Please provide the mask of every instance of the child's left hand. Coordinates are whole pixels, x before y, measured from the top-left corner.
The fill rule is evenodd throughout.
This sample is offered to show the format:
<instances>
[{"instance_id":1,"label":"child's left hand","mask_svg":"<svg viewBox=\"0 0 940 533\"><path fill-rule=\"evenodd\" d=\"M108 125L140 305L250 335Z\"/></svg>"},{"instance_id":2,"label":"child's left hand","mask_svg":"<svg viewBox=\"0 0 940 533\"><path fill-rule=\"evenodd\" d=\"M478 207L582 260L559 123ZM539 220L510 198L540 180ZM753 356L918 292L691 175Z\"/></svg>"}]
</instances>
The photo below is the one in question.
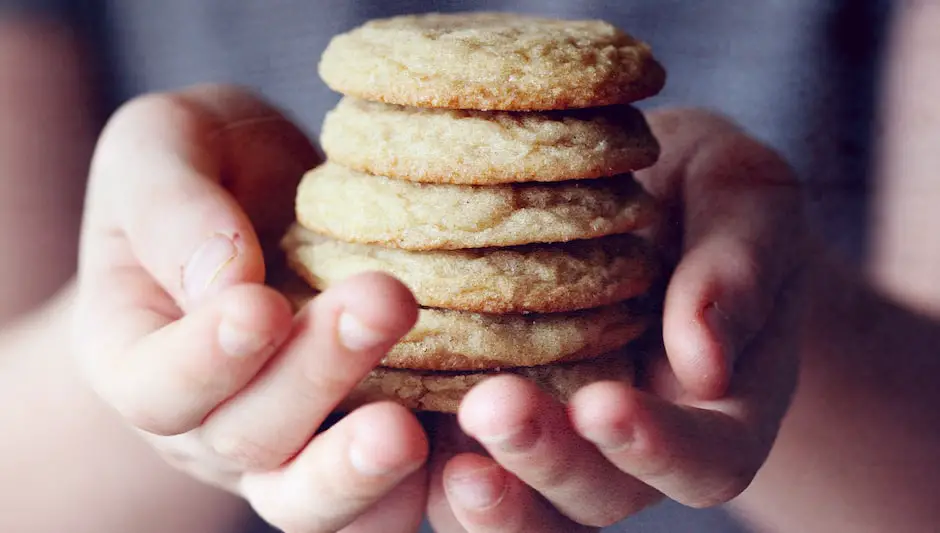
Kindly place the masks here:
<instances>
[{"instance_id":1,"label":"child's left hand","mask_svg":"<svg viewBox=\"0 0 940 533\"><path fill-rule=\"evenodd\" d=\"M458 417L461 430L482 444L486 452L436 457L429 513L437 531L570 533L613 524L666 497L694 507L714 506L733 499L749 485L769 454L797 381L799 275L805 254L801 200L796 179L778 156L724 120L699 111L667 111L648 117L663 146L663 160L654 168L637 176L652 193L660 198L682 224L663 228L681 256L668 288L664 316L664 342L667 358L650 372L647 393L615 383L599 383L580 390L566 408L527 382L511 377L494 378L478 386L465 399Z\"/></svg>"}]
</instances>

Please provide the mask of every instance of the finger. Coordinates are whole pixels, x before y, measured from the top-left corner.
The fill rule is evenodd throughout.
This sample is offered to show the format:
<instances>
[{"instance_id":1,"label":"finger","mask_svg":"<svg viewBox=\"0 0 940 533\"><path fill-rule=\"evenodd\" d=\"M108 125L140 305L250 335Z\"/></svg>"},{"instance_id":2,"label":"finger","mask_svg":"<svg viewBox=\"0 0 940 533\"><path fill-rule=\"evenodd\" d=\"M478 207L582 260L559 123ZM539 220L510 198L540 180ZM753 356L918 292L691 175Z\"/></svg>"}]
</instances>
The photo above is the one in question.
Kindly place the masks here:
<instances>
[{"instance_id":1,"label":"finger","mask_svg":"<svg viewBox=\"0 0 940 533\"><path fill-rule=\"evenodd\" d=\"M443 471L448 462L457 455L464 453L472 453L478 455L485 455L486 451L478 442L461 430L455 415L432 413L424 416L424 422L431 444L431 453L428 464L429 474L429 486L427 506L428 520L436 533L463 533L467 531L456 518L443 485Z\"/></svg>"},{"instance_id":2,"label":"finger","mask_svg":"<svg viewBox=\"0 0 940 533\"><path fill-rule=\"evenodd\" d=\"M271 289L258 285L242 285L229 288L208 301L206 305L177 321L171 322L161 315L149 310L129 309L124 319L150 323L155 331L121 352L121 358L95 358L85 362L93 388L132 425L143 431L159 435L176 435L197 427L209 412L248 383L289 335L292 325L292 311L285 298Z\"/></svg>"},{"instance_id":3,"label":"finger","mask_svg":"<svg viewBox=\"0 0 940 533\"><path fill-rule=\"evenodd\" d=\"M241 200L262 227L274 223L263 215L278 212L281 218L291 217L293 185L316 161L316 154L299 130L276 109L244 91L229 88L203 87L180 93L145 96L130 103L117 112L103 132L93 162L89 189L88 212L83 239L83 281L105 289L114 289L111 277L115 270L141 265L184 310L214 291L239 282L263 282L265 271L262 253L252 220L237 201Z\"/></svg>"},{"instance_id":4,"label":"finger","mask_svg":"<svg viewBox=\"0 0 940 533\"><path fill-rule=\"evenodd\" d=\"M556 512L530 488L491 459L475 454L460 454L448 461L440 475L442 485L453 516L453 522L463 531L474 533L570 533L594 531L595 529L577 524ZM435 524L438 533L449 533L459 529L447 529Z\"/></svg>"},{"instance_id":5,"label":"finger","mask_svg":"<svg viewBox=\"0 0 940 533\"><path fill-rule=\"evenodd\" d=\"M367 274L354 277L323 292L298 316L293 335L276 358L240 393L211 414L200 429L205 442L221 455L246 469L269 469L281 465L301 449L327 416L378 363L384 355L416 322L417 307L411 294L402 284L383 274Z\"/></svg>"},{"instance_id":6,"label":"finger","mask_svg":"<svg viewBox=\"0 0 940 533\"><path fill-rule=\"evenodd\" d=\"M354 412L311 441L297 457L284 468L273 472L246 474L241 483L242 493L264 519L282 530L294 533L332 533L343 529L372 508L425 463L428 451L428 444L424 433L414 416L401 406L389 403L380 403L366 406Z\"/></svg>"},{"instance_id":7,"label":"finger","mask_svg":"<svg viewBox=\"0 0 940 533\"><path fill-rule=\"evenodd\" d=\"M362 514L350 525L342 529L341 533L370 533L377 532L400 533L414 533L418 531L422 522L427 499L428 487L427 470L423 468L410 476L378 502Z\"/></svg>"},{"instance_id":8,"label":"finger","mask_svg":"<svg viewBox=\"0 0 940 533\"><path fill-rule=\"evenodd\" d=\"M493 461L484 457L485 451L479 443L461 431L455 420L442 420L438 418L431 427L433 442L432 455L429 462L430 476L428 500L428 519L437 533L455 533L493 531L581 532L594 530L573 523L548 504L536 493Z\"/></svg>"},{"instance_id":9,"label":"finger","mask_svg":"<svg viewBox=\"0 0 940 533\"><path fill-rule=\"evenodd\" d=\"M487 452L479 443L460 429L456 416L448 414L429 413L422 416L423 421L431 443L431 454L428 465L429 473L429 488L427 506L428 519L436 533L463 533L467 530L461 525L454 514L443 487L443 470L447 463L455 456L462 453L471 453L484 456Z\"/></svg>"},{"instance_id":10,"label":"finger","mask_svg":"<svg viewBox=\"0 0 940 533\"><path fill-rule=\"evenodd\" d=\"M707 507L727 502L739 494L750 484L769 453L786 410L796 381L797 367L793 358L798 342L792 331L796 326L799 309L798 303L788 290L779 310L773 314L765 332L754 341L740 361L735 380L726 396L716 401L687 400L687 404L674 404L624 385L610 382L592 384L578 391L570 401L570 417L577 433L595 444L613 465L675 500L693 507Z\"/></svg>"},{"instance_id":11,"label":"finger","mask_svg":"<svg viewBox=\"0 0 940 533\"><path fill-rule=\"evenodd\" d=\"M565 408L530 382L509 376L490 379L471 390L462 403L458 418L465 432L480 441L497 462L547 499L563 514L576 522L599 527L613 524L649 505L657 496L653 491L631 479L628 475L610 468L608 461L596 448L572 431Z\"/></svg>"},{"instance_id":12,"label":"finger","mask_svg":"<svg viewBox=\"0 0 940 533\"><path fill-rule=\"evenodd\" d=\"M726 502L744 490L763 460L759 455L760 449L752 434L741 423L720 412L680 407L615 383L598 383L579 391L572 402L572 419L578 433L596 444L607 459L620 470L659 490L672 499L693 507L707 507Z\"/></svg>"},{"instance_id":13,"label":"finger","mask_svg":"<svg viewBox=\"0 0 940 533\"><path fill-rule=\"evenodd\" d=\"M766 322L785 281L802 260L801 233L803 218L798 184L784 160L722 119L702 112L671 111L650 115L651 126L665 148L662 163L640 178L651 187L665 188L664 183L681 184L681 192L660 191L678 196L684 228L683 254L667 289L663 326L666 351L679 381L687 391L703 399L719 398L727 390L736 360Z\"/></svg>"}]
</instances>

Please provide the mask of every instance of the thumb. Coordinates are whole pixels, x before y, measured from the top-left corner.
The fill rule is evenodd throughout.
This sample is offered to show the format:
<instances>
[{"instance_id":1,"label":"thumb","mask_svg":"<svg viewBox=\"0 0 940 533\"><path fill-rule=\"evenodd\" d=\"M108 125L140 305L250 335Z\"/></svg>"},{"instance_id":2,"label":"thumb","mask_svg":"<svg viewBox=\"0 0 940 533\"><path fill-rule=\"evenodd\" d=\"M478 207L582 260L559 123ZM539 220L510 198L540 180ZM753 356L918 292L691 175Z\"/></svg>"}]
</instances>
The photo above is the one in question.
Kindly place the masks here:
<instances>
[{"instance_id":1,"label":"thumb","mask_svg":"<svg viewBox=\"0 0 940 533\"><path fill-rule=\"evenodd\" d=\"M318 157L310 142L281 112L252 95L235 88L207 86L176 93L146 96L129 103L116 113L101 136L92 167L82 253L82 271L105 284L115 269L143 268L184 311L218 290L239 283L264 282L265 266L260 237L278 235L293 218L293 195L302 173L316 164Z\"/></svg>"},{"instance_id":2,"label":"thumb","mask_svg":"<svg viewBox=\"0 0 940 533\"><path fill-rule=\"evenodd\" d=\"M683 389L702 399L714 399L726 393L736 361L774 313L778 295L800 265L803 255L803 213L799 185L788 166L778 155L721 118L703 112L673 111L651 115L651 125L664 147L664 164L643 178L674 191L682 223L681 256L667 289L664 313L664 342L670 363Z\"/></svg>"}]
</instances>

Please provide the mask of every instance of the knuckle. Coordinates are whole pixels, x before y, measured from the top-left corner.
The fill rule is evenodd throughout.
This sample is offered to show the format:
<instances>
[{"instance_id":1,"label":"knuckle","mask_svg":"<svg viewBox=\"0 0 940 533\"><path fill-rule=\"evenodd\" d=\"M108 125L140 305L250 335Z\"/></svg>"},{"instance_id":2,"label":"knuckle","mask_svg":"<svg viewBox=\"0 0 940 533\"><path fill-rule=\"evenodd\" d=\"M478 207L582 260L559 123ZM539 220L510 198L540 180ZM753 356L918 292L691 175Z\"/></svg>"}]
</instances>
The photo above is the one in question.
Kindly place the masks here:
<instances>
[{"instance_id":1,"label":"knuckle","mask_svg":"<svg viewBox=\"0 0 940 533\"><path fill-rule=\"evenodd\" d=\"M149 93L130 100L122 105L112 114L104 128L101 139L102 145L121 140L127 133L139 138L140 133L134 134L142 121L148 121L165 117L177 115L186 108L185 102L176 95L169 93Z\"/></svg>"},{"instance_id":2,"label":"knuckle","mask_svg":"<svg viewBox=\"0 0 940 533\"><path fill-rule=\"evenodd\" d=\"M753 482L768 456L772 443L760 431L756 431L752 428L741 431L735 427L724 435L734 435L723 440L727 449L716 455L712 454L700 459L699 463L707 468L699 477L702 481L699 488L680 502L692 508L709 508L726 504L741 495ZM735 450L729 454L727 450Z\"/></svg>"},{"instance_id":3,"label":"knuckle","mask_svg":"<svg viewBox=\"0 0 940 533\"><path fill-rule=\"evenodd\" d=\"M294 533L326 533L326 530L317 527L317 524L303 518L301 514L282 503L276 503L268 498L265 498L260 501L253 499L249 499L250 504L257 514L266 522L275 528L279 531Z\"/></svg>"},{"instance_id":4,"label":"knuckle","mask_svg":"<svg viewBox=\"0 0 940 533\"><path fill-rule=\"evenodd\" d=\"M699 496L683 503L690 507L702 509L714 507L728 503L742 494L751 484L755 478L761 466L761 461L743 458L748 454L742 454L739 461L731 465L722 472L718 473L708 489L701 492Z\"/></svg>"},{"instance_id":5,"label":"knuckle","mask_svg":"<svg viewBox=\"0 0 940 533\"><path fill-rule=\"evenodd\" d=\"M606 528L622 522L629 517L633 516L661 500L663 496L657 491L647 486L638 483L633 487L623 491L617 490L622 497L605 505L598 505L590 511L588 516L582 518L578 521L584 525L597 528Z\"/></svg>"},{"instance_id":6,"label":"knuckle","mask_svg":"<svg viewBox=\"0 0 940 533\"><path fill-rule=\"evenodd\" d=\"M354 381L347 376L337 373L332 373L329 369L325 369L321 366L309 365L303 373L303 386L298 389L303 401L310 402L314 405L321 404L325 401L338 401L346 397L355 385Z\"/></svg>"},{"instance_id":7,"label":"knuckle","mask_svg":"<svg viewBox=\"0 0 940 533\"><path fill-rule=\"evenodd\" d=\"M126 423L139 430L153 435L164 436L172 436L181 434L191 429L189 420L181 415L167 413L155 406L140 401L126 400L124 401L112 401L112 405Z\"/></svg>"},{"instance_id":8,"label":"knuckle","mask_svg":"<svg viewBox=\"0 0 940 533\"><path fill-rule=\"evenodd\" d=\"M751 294L763 288L768 281L771 266L764 260L762 251L752 243L744 242L735 235L716 235L707 249L702 250L703 260L710 262L711 270L707 275L703 289L707 297L714 298L720 296L725 292L732 291L734 296L743 296ZM721 262L716 264L712 258L720 254Z\"/></svg>"},{"instance_id":9,"label":"knuckle","mask_svg":"<svg viewBox=\"0 0 940 533\"><path fill-rule=\"evenodd\" d=\"M735 243L729 243L729 251L728 258L731 260L729 266L733 271L734 276L738 283L748 287L759 287L763 279L766 275L765 269L761 263L757 254L743 243L737 242Z\"/></svg>"},{"instance_id":10,"label":"knuckle","mask_svg":"<svg viewBox=\"0 0 940 533\"><path fill-rule=\"evenodd\" d=\"M335 485L304 483L299 486L293 484L290 495L280 498L274 498L270 494L251 502L254 508L262 518L282 531L293 533L334 533L340 530L348 519L343 510L358 505L363 509L368 507L372 500L361 502L355 499L355 495L348 495L343 491L337 491Z\"/></svg>"},{"instance_id":11,"label":"knuckle","mask_svg":"<svg viewBox=\"0 0 940 533\"><path fill-rule=\"evenodd\" d=\"M653 428L647 428L642 439L636 439L624 452L627 456L628 463L634 465L637 472L643 479L666 479L671 477L675 474L677 457L669 452L670 448L664 437Z\"/></svg>"},{"instance_id":12,"label":"knuckle","mask_svg":"<svg viewBox=\"0 0 940 533\"><path fill-rule=\"evenodd\" d=\"M296 513L281 511L280 514L276 514L269 518L265 518L271 525L282 531L292 533L334 533L335 530L331 530L324 527L320 520L307 516L299 517Z\"/></svg>"},{"instance_id":13,"label":"knuckle","mask_svg":"<svg viewBox=\"0 0 940 533\"><path fill-rule=\"evenodd\" d=\"M742 183L764 186L786 186L796 191L799 185L799 181L786 159L775 150L739 129L734 130L726 130L724 134L713 137L712 142L715 156L734 163L733 172L729 172L731 178Z\"/></svg>"},{"instance_id":14,"label":"knuckle","mask_svg":"<svg viewBox=\"0 0 940 533\"><path fill-rule=\"evenodd\" d=\"M721 113L717 111L699 108L692 108L690 109L680 110L687 115L687 120L694 121L702 125L710 131L723 132L727 133L732 132L736 133L741 131L741 126L728 115Z\"/></svg>"},{"instance_id":15,"label":"knuckle","mask_svg":"<svg viewBox=\"0 0 940 533\"><path fill-rule=\"evenodd\" d=\"M139 368L129 372L119 368L109 374L125 375L124 383L116 388L112 386L106 396L126 421L138 429L158 436L173 436L183 434L200 426L205 415L218 403L217 399L221 397L220 388L214 384L205 380L198 380L188 368L169 368L158 371L151 369L149 375ZM149 383L140 383L147 376L151 377ZM108 382L115 383L115 378L108 378Z\"/></svg>"},{"instance_id":16,"label":"knuckle","mask_svg":"<svg viewBox=\"0 0 940 533\"><path fill-rule=\"evenodd\" d=\"M710 490L704 493L700 497L684 503L690 507L698 509L704 509L719 506L727 503L734 499L744 492L748 487L753 479L753 476L745 475L732 475L724 479Z\"/></svg>"},{"instance_id":17,"label":"knuckle","mask_svg":"<svg viewBox=\"0 0 940 533\"><path fill-rule=\"evenodd\" d=\"M179 405L179 395L169 396L160 393L166 388L159 386L160 378L154 378L153 374L144 375L127 367L127 361L134 359L134 353L128 353L122 344L112 341L101 341L96 345L78 343L82 352L78 357L78 369L91 390L98 398L121 418L124 423L137 430L157 436L174 436L187 432L199 424L200 420L191 410ZM147 381L141 384L141 377ZM105 337L104 333L98 336Z\"/></svg>"},{"instance_id":18,"label":"knuckle","mask_svg":"<svg viewBox=\"0 0 940 533\"><path fill-rule=\"evenodd\" d=\"M591 515L578 521L583 525L595 528L605 528L610 527L622 521L636 512L632 506L626 504L625 508L596 511L593 511Z\"/></svg>"},{"instance_id":19,"label":"knuckle","mask_svg":"<svg viewBox=\"0 0 940 533\"><path fill-rule=\"evenodd\" d=\"M165 388L175 394L184 407L180 409L180 417L186 416L197 419L196 424L213 409L219 405L227 398L238 391L246 373L252 369L245 360L225 361L223 365L205 364L194 357L168 368Z\"/></svg>"},{"instance_id":20,"label":"knuckle","mask_svg":"<svg viewBox=\"0 0 940 533\"><path fill-rule=\"evenodd\" d=\"M117 109L108 120L98 140L91 166L91 181L96 182L107 179L118 180L127 180L126 172L117 172L127 165L127 151L139 150L152 140L154 131L198 132L209 127L191 103L181 96L173 93L150 93L130 100Z\"/></svg>"},{"instance_id":21,"label":"knuckle","mask_svg":"<svg viewBox=\"0 0 940 533\"><path fill-rule=\"evenodd\" d=\"M644 458L642 467L639 467L644 478L655 479L669 479L675 476L676 470L676 466L672 459L653 453L647 452L637 454L637 457Z\"/></svg>"},{"instance_id":22,"label":"knuckle","mask_svg":"<svg viewBox=\"0 0 940 533\"><path fill-rule=\"evenodd\" d=\"M207 443L212 452L224 461L245 470L266 470L276 468L284 464L290 458L288 454L250 438L243 434L228 434L224 435L215 435L207 437Z\"/></svg>"},{"instance_id":23,"label":"knuckle","mask_svg":"<svg viewBox=\"0 0 940 533\"><path fill-rule=\"evenodd\" d=\"M776 267L770 258L775 257L773 252L761 250L761 244L751 245L729 238L720 245L724 251L721 267L723 271L715 281L716 285L725 287L720 291L726 293L725 297L720 299L721 310L732 323L743 333L754 331L762 327L766 315L772 307L775 293L773 289L776 285L774 278Z\"/></svg>"},{"instance_id":24,"label":"knuckle","mask_svg":"<svg viewBox=\"0 0 940 533\"><path fill-rule=\"evenodd\" d=\"M572 480L574 474L565 461L556 461L548 464L532 465L530 476L535 486L545 489L552 488L556 489L564 486Z\"/></svg>"},{"instance_id":25,"label":"knuckle","mask_svg":"<svg viewBox=\"0 0 940 533\"><path fill-rule=\"evenodd\" d=\"M318 497L322 497L324 502L342 502L345 508L365 509L371 507L380 497L386 487L381 481L365 479L359 476L334 476L324 476L324 481L317 489Z\"/></svg>"},{"instance_id":26,"label":"knuckle","mask_svg":"<svg viewBox=\"0 0 940 533\"><path fill-rule=\"evenodd\" d=\"M648 121L671 133L681 130L692 132L696 138L713 137L717 134L722 134L740 131L740 126L730 117L713 110L709 110L697 107L674 107L655 110L648 114Z\"/></svg>"}]
</instances>

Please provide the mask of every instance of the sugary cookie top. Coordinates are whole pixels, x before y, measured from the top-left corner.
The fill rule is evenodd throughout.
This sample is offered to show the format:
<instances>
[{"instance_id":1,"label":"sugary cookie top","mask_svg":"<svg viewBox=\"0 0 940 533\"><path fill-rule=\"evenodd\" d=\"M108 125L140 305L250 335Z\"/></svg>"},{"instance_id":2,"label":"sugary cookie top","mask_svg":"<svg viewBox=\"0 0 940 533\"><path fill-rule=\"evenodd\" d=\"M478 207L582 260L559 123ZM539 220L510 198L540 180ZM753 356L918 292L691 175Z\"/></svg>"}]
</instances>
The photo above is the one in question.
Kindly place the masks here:
<instances>
[{"instance_id":1,"label":"sugary cookie top","mask_svg":"<svg viewBox=\"0 0 940 533\"><path fill-rule=\"evenodd\" d=\"M321 59L320 73L326 83L339 92L371 100L410 106L492 110L539 110L580 108L633 102L657 94L665 83L665 72L653 57L650 47L604 21L557 20L504 13L464 13L412 15L373 21L333 39Z\"/></svg>"}]
</instances>

